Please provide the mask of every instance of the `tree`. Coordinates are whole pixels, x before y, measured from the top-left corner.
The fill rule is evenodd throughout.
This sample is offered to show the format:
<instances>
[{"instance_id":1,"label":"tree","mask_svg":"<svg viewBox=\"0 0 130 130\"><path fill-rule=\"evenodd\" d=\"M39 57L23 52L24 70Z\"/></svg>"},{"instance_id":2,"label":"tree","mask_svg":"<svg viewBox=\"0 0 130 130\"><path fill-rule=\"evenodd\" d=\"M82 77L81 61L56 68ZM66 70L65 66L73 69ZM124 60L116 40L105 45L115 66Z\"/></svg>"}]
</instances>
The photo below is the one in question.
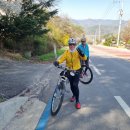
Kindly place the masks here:
<instances>
[{"instance_id":1,"label":"tree","mask_svg":"<svg viewBox=\"0 0 130 130\"><path fill-rule=\"evenodd\" d=\"M45 33L47 33L48 29L46 27L47 21L51 18L49 17L55 16L53 15L57 13L57 10L49 11L46 9L52 6L52 2L55 0L49 0L48 2L39 4L32 4L31 0L23 0L22 10L19 16L20 17L17 17L15 21L15 25L17 25L18 30L19 34L17 35L24 37L26 37L28 35L41 35Z\"/></svg>"},{"instance_id":2,"label":"tree","mask_svg":"<svg viewBox=\"0 0 130 130\"><path fill-rule=\"evenodd\" d=\"M48 27L50 30L52 38L60 45L65 45L69 44L67 42L69 38L70 37L74 37L76 38L81 36L84 32L83 28L77 25L73 24L69 18L65 17L63 17L55 16L55 17L50 19L47 25L48 25Z\"/></svg>"},{"instance_id":3,"label":"tree","mask_svg":"<svg viewBox=\"0 0 130 130\"><path fill-rule=\"evenodd\" d=\"M22 40L25 38L29 36L42 35L48 32L48 30L46 27L46 25L49 19L54 16L57 12L57 10L56 9L51 11L49 8L52 7L55 0L48 0L44 2L39 2L41 3L37 4L32 3L32 0L22 0L22 5L21 12L18 14L10 12L11 13L1 16L0 17L0 39L4 42L5 39L12 39L16 42L20 41L18 40Z\"/></svg>"},{"instance_id":4,"label":"tree","mask_svg":"<svg viewBox=\"0 0 130 130\"><path fill-rule=\"evenodd\" d=\"M104 35L105 40L104 45L109 46L111 46L115 44L116 42L116 36L112 34L106 34L108 35Z\"/></svg>"},{"instance_id":5,"label":"tree","mask_svg":"<svg viewBox=\"0 0 130 130\"><path fill-rule=\"evenodd\" d=\"M21 1L23 0L0 0L0 12L1 16L3 14L8 14L8 12L10 12L14 13L19 14L21 10Z\"/></svg>"},{"instance_id":6,"label":"tree","mask_svg":"<svg viewBox=\"0 0 130 130\"><path fill-rule=\"evenodd\" d=\"M129 40L130 42L130 20L128 23L124 28L122 32L122 36L123 40L127 43Z\"/></svg>"}]
</instances>

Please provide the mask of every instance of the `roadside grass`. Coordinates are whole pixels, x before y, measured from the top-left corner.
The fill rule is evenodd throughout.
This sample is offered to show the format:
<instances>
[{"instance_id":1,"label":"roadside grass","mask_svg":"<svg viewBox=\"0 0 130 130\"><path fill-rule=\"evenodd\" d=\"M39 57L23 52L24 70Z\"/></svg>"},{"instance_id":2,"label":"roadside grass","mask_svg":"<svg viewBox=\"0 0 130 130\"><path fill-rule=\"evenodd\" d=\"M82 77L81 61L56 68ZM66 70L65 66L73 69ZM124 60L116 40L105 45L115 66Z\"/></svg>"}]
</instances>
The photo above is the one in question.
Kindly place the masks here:
<instances>
[{"instance_id":1,"label":"roadside grass","mask_svg":"<svg viewBox=\"0 0 130 130\"><path fill-rule=\"evenodd\" d=\"M9 52L8 50L0 50L0 57L1 57L13 60L20 61L26 60L25 57L24 59L20 53Z\"/></svg>"},{"instance_id":2,"label":"roadside grass","mask_svg":"<svg viewBox=\"0 0 130 130\"><path fill-rule=\"evenodd\" d=\"M18 61L25 61L29 59L32 63L35 62L33 63L38 62L43 62L41 61L45 62L43 61L47 62L50 62L55 60L55 56L53 51L49 53L39 56L28 58L19 53L8 52L7 50L0 50L0 57L13 60ZM68 49L68 47L64 47L61 49L57 49L57 57L58 57L63 54L66 49Z\"/></svg>"},{"instance_id":3,"label":"roadside grass","mask_svg":"<svg viewBox=\"0 0 130 130\"><path fill-rule=\"evenodd\" d=\"M45 54L38 57L39 60L42 61L54 61L55 59L55 57L54 52L50 52L50 53ZM58 57L62 54L64 53L65 49L63 48L58 50L57 51L57 57Z\"/></svg>"}]
</instances>

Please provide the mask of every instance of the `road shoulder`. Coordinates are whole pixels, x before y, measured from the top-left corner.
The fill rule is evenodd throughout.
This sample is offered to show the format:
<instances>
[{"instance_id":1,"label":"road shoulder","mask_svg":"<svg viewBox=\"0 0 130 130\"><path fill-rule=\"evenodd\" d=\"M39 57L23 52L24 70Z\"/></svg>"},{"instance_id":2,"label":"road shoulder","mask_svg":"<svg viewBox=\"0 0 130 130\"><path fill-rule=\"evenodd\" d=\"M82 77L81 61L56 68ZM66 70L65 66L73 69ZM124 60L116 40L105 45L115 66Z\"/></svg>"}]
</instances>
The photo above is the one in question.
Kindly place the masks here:
<instances>
[{"instance_id":1,"label":"road shoulder","mask_svg":"<svg viewBox=\"0 0 130 130\"><path fill-rule=\"evenodd\" d=\"M20 107L22 108L18 110L20 111L17 111L15 115L4 129L9 130L34 130L36 127L40 117L46 105L45 103L35 98L30 99L32 100L27 101L24 105L25 106Z\"/></svg>"}]
</instances>

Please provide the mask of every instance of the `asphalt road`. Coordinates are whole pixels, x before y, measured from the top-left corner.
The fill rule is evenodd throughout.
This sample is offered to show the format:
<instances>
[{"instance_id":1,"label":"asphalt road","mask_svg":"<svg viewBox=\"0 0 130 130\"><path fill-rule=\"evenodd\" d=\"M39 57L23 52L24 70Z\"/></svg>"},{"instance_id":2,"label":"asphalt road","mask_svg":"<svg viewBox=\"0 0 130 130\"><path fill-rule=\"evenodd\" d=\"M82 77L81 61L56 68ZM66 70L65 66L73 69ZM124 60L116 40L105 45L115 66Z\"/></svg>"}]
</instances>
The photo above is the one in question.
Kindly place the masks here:
<instances>
[{"instance_id":1,"label":"asphalt road","mask_svg":"<svg viewBox=\"0 0 130 130\"><path fill-rule=\"evenodd\" d=\"M130 61L122 59L111 55L113 54L109 52L107 54L103 49L98 51L98 49L94 50L95 49L91 48L91 61L90 66L92 69L94 74L94 78L92 82L88 85L84 85L80 83L80 100L82 107L80 110L76 110L74 105L76 104L69 102L69 98L71 97L71 93L66 93L62 108L56 117L52 117L50 116L48 123L46 127L46 130L130 130L130 79L129 81L130 73L129 69L130 65Z\"/></svg>"},{"instance_id":2,"label":"asphalt road","mask_svg":"<svg viewBox=\"0 0 130 130\"><path fill-rule=\"evenodd\" d=\"M48 64L33 64L26 62L22 62L24 63L8 60L0 59L0 95L1 95L6 98L11 98L19 94L28 87L30 88L34 86L33 85L39 82L42 78L46 77L47 72L49 68Z\"/></svg>"},{"instance_id":3,"label":"asphalt road","mask_svg":"<svg viewBox=\"0 0 130 130\"><path fill-rule=\"evenodd\" d=\"M75 104L68 101L71 96L71 92L66 93L62 108L56 117L50 117L45 130L130 130L130 82L129 78L130 76L129 66L130 66L129 56L127 54L127 58L124 58L122 55L125 51L114 54L119 50L112 50L107 52L107 48L97 47L94 46L90 48L91 55L90 60L91 60L90 65L93 71L94 77L93 81L88 85L79 84L80 88L80 100L82 107L80 110L75 109ZM41 97L41 99L46 103L51 96L57 81L60 70L56 69L52 64L39 64L23 63L0 59L0 94L5 96L6 98L10 98L20 93L24 90L29 87L30 88L34 86L42 81L47 81L48 79L50 89L46 89ZM69 91L69 85L67 89Z\"/></svg>"}]
</instances>

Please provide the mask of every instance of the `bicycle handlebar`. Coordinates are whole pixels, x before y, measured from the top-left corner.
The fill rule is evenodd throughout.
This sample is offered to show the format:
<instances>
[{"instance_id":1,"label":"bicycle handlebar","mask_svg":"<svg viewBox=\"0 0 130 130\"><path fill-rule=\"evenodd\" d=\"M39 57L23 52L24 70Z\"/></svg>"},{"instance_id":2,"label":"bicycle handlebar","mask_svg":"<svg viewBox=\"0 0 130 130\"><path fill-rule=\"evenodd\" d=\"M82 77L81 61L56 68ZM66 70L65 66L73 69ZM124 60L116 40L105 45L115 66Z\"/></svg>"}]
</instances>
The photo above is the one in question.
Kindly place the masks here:
<instances>
[{"instance_id":1,"label":"bicycle handlebar","mask_svg":"<svg viewBox=\"0 0 130 130\"><path fill-rule=\"evenodd\" d=\"M60 65L56 67L63 70L68 70L68 68L66 67L64 67Z\"/></svg>"}]
</instances>

